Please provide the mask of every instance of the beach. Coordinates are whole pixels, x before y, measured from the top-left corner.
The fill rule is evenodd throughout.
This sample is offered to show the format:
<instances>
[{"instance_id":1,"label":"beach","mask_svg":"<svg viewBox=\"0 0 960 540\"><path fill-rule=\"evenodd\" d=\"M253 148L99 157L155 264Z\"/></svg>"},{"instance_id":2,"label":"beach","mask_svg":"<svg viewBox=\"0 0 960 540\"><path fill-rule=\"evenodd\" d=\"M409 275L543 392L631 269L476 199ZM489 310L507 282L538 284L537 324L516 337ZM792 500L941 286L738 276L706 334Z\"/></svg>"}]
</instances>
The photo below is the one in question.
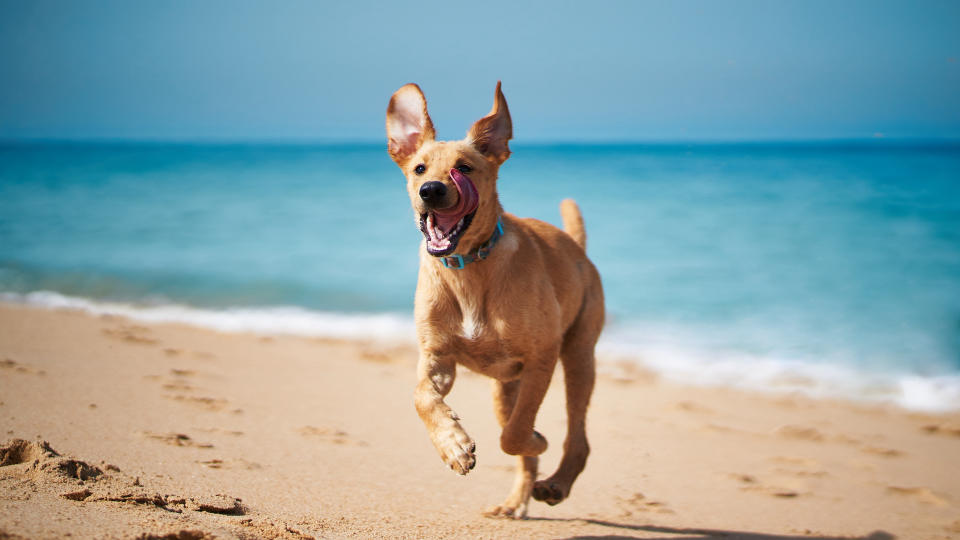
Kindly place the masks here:
<instances>
[{"instance_id":1,"label":"beach","mask_svg":"<svg viewBox=\"0 0 960 540\"><path fill-rule=\"evenodd\" d=\"M0 540L125 538L138 540L283 539L960 540L960 3L406 3L4 2L0 8ZM423 390L417 396L419 347L445 361L453 343L459 365L446 410ZM590 451L583 443L583 390L591 379L568 362L594 355L596 383L585 422ZM499 384L463 366L523 374L516 386ZM540 361L545 347L559 346L570 380ZM447 391L451 366L427 374L438 391ZM421 45L438 27L450 34L441 47ZM590 453L568 496L555 506Z\"/></svg>"},{"instance_id":2,"label":"beach","mask_svg":"<svg viewBox=\"0 0 960 540\"><path fill-rule=\"evenodd\" d=\"M554 508L533 501L526 521L483 518L483 509L499 503L511 487L514 459L500 452L487 379L462 370L448 400L478 444L478 466L464 478L452 473L439 460L412 406L416 350L405 343L220 332L179 324L149 324L114 316L0 303L0 538L624 538L960 538L960 414L917 413L882 405L681 385L628 364L602 371L587 418L592 454L569 499ZM557 464L565 424L559 372L536 421L551 445L540 461L542 476Z\"/></svg>"}]
</instances>

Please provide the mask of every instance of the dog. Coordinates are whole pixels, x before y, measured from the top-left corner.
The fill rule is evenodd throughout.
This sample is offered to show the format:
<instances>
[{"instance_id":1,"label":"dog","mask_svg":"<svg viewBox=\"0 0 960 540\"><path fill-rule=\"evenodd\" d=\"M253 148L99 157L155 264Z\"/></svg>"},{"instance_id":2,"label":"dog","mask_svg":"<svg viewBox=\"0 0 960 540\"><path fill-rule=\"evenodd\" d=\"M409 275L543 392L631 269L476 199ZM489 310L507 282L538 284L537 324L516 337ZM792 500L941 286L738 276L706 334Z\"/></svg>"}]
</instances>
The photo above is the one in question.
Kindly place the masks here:
<instances>
[{"instance_id":1,"label":"dog","mask_svg":"<svg viewBox=\"0 0 960 540\"><path fill-rule=\"evenodd\" d=\"M503 211L497 192L498 169L511 154L512 122L499 80L491 113L474 123L462 141L437 141L425 98L417 84L406 84L392 95L385 115L389 154L405 175L417 226L424 235L415 300L415 317L419 351L415 407L443 461L458 474L465 475L476 465L476 445L462 426L456 413L443 401L453 386L458 364L493 379L494 411L501 427L500 446L506 454L518 456L519 464L513 489L503 503L486 511L487 516L526 518L530 497L553 506L566 499L590 452L584 422L595 381L595 345L603 327L605 308L600 275L585 253L586 235L577 203L567 198L559 205L565 230L532 218L519 218ZM547 440L534 429L535 420L559 358L564 372L568 424L561 462L552 476L537 482L538 456L547 449Z\"/></svg>"}]
</instances>

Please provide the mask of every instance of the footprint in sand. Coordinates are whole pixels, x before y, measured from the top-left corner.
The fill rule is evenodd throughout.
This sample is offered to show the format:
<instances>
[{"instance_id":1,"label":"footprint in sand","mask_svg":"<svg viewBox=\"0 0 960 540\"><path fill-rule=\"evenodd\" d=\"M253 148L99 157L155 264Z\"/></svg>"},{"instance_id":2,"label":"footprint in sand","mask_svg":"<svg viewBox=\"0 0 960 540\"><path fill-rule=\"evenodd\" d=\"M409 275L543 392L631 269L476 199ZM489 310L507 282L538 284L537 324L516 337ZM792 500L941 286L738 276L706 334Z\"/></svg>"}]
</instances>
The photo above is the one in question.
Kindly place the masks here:
<instances>
[{"instance_id":1,"label":"footprint in sand","mask_svg":"<svg viewBox=\"0 0 960 540\"><path fill-rule=\"evenodd\" d=\"M162 388L166 390L180 392L191 392L195 390L195 387L185 381L177 380L173 381L162 383Z\"/></svg>"},{"instance_id":2,"label":"footprint in sand","mask_svg":"<svg viewBox=\"0 0 960 540\"><path fill-rule=\"evenodd\" d=\"M189 369L172 368L168 376L150 375L144 377L150 380L160 382L163 389L179 393L163 395L164 398L183 403L211 411L220 411L227 407L229 402L225 399L202 396L187 395L186 393L196 391L195 387L187 381L197 376L197 372Z\"/></svg>"},{"instance_id":3,"label":"footprint in sand","mask_svg":"<svg viewBox=\"0 0 960 540\"><path fill-rule=\"evenodd\" d=\"M829 473L821 467L820 463L816 460L802 457L780 456L776 456L768 459L772 462L780 466L773 469L774 473L804 478L820 478L829 476Z\"/></svg>"},{"instance_id":4,"label":"footprint in sand","mask_svg":"<svg viewBox=\"0 0 960 540\"><path fill-rule=\"evenodd\" d=\"M843 434L831 436L830 441L845 444L859 448L861 452L890 458L903 456L905 453L899 450L885 447L875 446L867 443L863 440ZM883 435L873 434L875 435L864 435L863 439L879 441L884 439Z\"/></svg>"},{"instance_id":5,"label":"footprint in sand","mask_svg":"<svg viewBox=\"0 0 960 540\"><path fill-rule=\"evenodd\" d=\"M228 401L224 399L198 396L191 396L179 394L175 395L166 395L165 398L175 401L183 403L213 412L223 410L228 405Z\"/></svg>"},{"instance_id":6,"label":"footprint in sand","mask_svg":"<svg viewBox=\"0 0 960 540\"><path fill-rule=\"evenodd\" d=\"M948 502L945 496L938 495L928 488L924 487L911 487L887 486L887 493L889 494L912 498L914 500L922 503L941 507L948 506Z\"/></svg>"},{"instance_id":7,"label":"footprint in sand","mask_svg":"<svg viewBox=\"0 0 960 540\"><path fill-rule=\"evenodd\" d=\"M753 484L757 483L757 479L753 475L738 473L730 473L728 476L741 483L746 484Z\"/></svg>"},{"instance_id":8,"label":"footprint in sand","mask_svg":"<svg viewBox=\"0 0 960 540\"><path fill-rule=\"evenodd\" d=\"M785 438L815 442L823 442L824 436L820 431L815 428L796 425L782 425L773 430L773 434Z\"/></svg>"},{"instance_id":9,"label":"footprint in sand","mask_svg":"<svg viewBox=\"0 0 960 540\"><path fill-rule=\"evenodd\" d=\"M807 489L806 483L795 478L781 478L770 484L764 483L754 475L739 473L732 473L727 475L737 481L741 484L740 490L746 492L754 492L768 495L780 498L795 498L806 493Z\"/></svg>"},{"instance_id":10,"label":"footprint in sand","mask_svg":"<svg viewBox=\"0 0 960 540\"><path fill-rule=\"evenodd\" d=\"M616 496L617 505L621 510L621 517L628 517L638 512L641 513L652 512L664 514L674 514L675 512L669 508L667 504L659 501L651 500L647 499L645 495L639 492L636 492L629 497Z\"/></svg>"},{"instance_id":11,"label":"footprint in sand","mask_svg":"<svg viewBox=\"0 0 960 540\"><path fill-rule=\"evenodd\" d=\"M37 369L27 365L19 363L10 358L5 358L0 361L0 369L9 370L18 373L40 375L46 375L46 371L41 369Z\"/></svg>"},{"instance_id":12,"label":"footprint in sand","mask_svg":"<svg viewBox=\"0 0 960 540\"><path fill-rule=\"evenodd\" d=\"M189 378L196 376L196 372L188 369L177 369L175 368L170 370L170 375L164 378L160 378L162 382L162 387L167 390L185 392L190 392L194 390L194 387L188 382Z\"/></svg>"},{"instance_id":13,"label":"footprint in sand","mask_svg":"<svg viewBox=\"0 0 960 540\"><path fill-rule=\"evenodd\" d=\"M105 328L101 331L109 337L130 343L146 345L154 345L160 342L158 340L150 336L150 329L144 326L132 325L121 325L114 328Z\"/></svg>"},{"instance_id":14,"label":"footprint in sand","mask_svg":"<svg viewBox=\"0 0 960 540\"><path fill-rule=\"evenodd\" d=\"M309 425L300 428L296 431L301 435L307 437L314 437L318 438L324 442L343 445L348 445L367 446L367 442L352 439L346 431L328 428L311 426Z\"/></svg>"},{"instance_id":15,"label":"footprint in sand","mask_svg":"<svg viewBox=\"0 0 960 540\"><path fill-rule=\"evenodd\" d=\"M701 431L704 431L718 433L734 433L746 435L755 435L755 433L731 426L712 422L705 424L701 427Z\"/></svg>"},{"instance_id":16,"label":"footprint in sand","mask_svg":"<svg viewBox=\"0 0 960 540\"><path fill-rule=\"evenodd\" d=\"M239 458L234 459L214 459L198 461L195 463L197 463L211 469L234 469L255 470L263 468L259 463L253 462Z\"/></svg>"},{"instance_id":17,"label":"footprint in sand","mask_svg":"<svg viewBox=\"0 0 960 540\"><path fill-rule=\"evenodd\" d=\"M900 457L904 455L904 452L895 449L878 447L870 446L865 446L860 448L862 452L889 458Z\"/></svg>"},{"instance_id":18,"label":"footprint in sand","mask_svg":"<svg viewBox=\"0 0 960 540\"><path fill-rule=\"evenodd\" d=\"M955 423L947 421L942 423L932 423L923 425L921 428L926 433L937 435L942 435L956 437L960 437L960 422Z\"/></svg>"},{"instance_id":19,"label":"footprint in sand","mask_svg":"<svg viewBox=\"0 0 960 540\"><path fill-rule=\"evenodd\" d=\"M689 401L680 401L675 406L676 409L687 412L701 414L712 414L715 412L713 410L705 406L695 402Z\"/></svg>"},{"instance_id":20,"label":"footprint in sand","mask_svg":"<svg viewBox=\"0 0 960 540\"><path fill-rule=\"evenodd\" d=\"M805 493L801 492L803 491L780 485L770 485L756 484L758 485L753 485L741 487L741 491L759 493L779 498L789 499L798 497Z\"/></svg>"},{"instance_id":21,"label":"footprint in sand","mask_svg":"<svg viewBox=\"0 0 960 540\"><path fill-rule=\"evenodd\" d=\"M815 428L811 427L796 425L783 425L773 430L773 434L785 438L797 440L802 440L819 443L827 441L851 445L859 448L861 452L890 458L903 456L904 452L894 449L869 445L859 439L843 434L827 437L820 431ZM871 437L868 436L869 439L879 439L883 436L875 435Z\"/></svg>"},{"instance_id":22,"label":"footprint in sand","mask_svg":"<svg viewBox=\"0 0 960 540\"><path fill-rule=\"evenodd\" d=\"M188 447L205 448L209 449L214 447L214 445L209 443L201 443L196 441L187 435L180 433L174 433L160 434L149 432L143 432L143 436L151 439L158 440L172 446Z\"/></svg>"}]
</instances>

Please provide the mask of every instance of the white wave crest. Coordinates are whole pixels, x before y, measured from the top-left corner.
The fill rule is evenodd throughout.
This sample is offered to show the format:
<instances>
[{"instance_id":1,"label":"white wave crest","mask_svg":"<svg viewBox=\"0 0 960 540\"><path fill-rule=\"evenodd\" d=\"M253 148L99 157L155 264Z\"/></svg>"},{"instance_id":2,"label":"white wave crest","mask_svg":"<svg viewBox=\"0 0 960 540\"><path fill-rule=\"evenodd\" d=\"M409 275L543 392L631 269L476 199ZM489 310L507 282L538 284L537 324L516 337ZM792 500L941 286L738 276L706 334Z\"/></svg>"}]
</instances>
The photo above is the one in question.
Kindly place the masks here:
<instances>
[{"instance_id":1,"label":"white wave crest","mask_svg":"<svg viewBox=\"0 0 960 540\"><path fill-rule=\"evenodd\" d=\"M910 410L940 412L960 410L960 374L927 375L898 371L886 371L855 367L843 363L754 355L709 346L708 341L670 329L639 328L631 325L610 329L598 345L598 356L633 362L672 381L701 386L722 386L771 393L796 393L815 398L836 398L874 403L888 403Z\"/></svg>"},{"instance_id":2,"label":"white wave crest","mask_svg":"<svg viewBox=\"0 0 960 540\"><path fill-rule=\"evenodd\" d=\"M55 309L73 309L96 315L116 315L148 323L180 323L232 333L246 332L275 335L294 335L310 337L329 337L353 339L372 339L394 341L412 341L414 334L413 319L391 314L350 314L322 312L287 306L255 308L203 309L175 304L139 305L114 302L104 302L69 296L49 291L38 291L26 294L0 293L0 301L24 304Z\"/></svg>"}]
</instances>

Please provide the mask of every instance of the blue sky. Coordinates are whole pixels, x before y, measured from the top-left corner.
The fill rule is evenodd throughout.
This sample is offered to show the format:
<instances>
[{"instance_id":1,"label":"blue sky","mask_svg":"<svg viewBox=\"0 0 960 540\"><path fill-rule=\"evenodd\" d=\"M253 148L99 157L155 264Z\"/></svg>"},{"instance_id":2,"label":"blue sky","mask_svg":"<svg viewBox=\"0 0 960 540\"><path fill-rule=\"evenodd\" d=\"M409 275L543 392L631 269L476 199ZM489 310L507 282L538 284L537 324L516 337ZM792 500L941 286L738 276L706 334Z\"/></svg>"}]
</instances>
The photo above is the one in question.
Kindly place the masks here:
<instances>
[{"instance_id":1,"label":"blue sky","mask_svg":"<svg viewBox=\"0 0 960 540\"><path fill-rule=\"evenodd\" d=\"M960 2L809 1L715 2L319 2L68 1L62 2L0 0L0 138L108 138L217 140L383 140L383 113L390 94L405 82L420 83L441 137L458 137L491 106L494 83L500 78L512 111L516 141L583 140L745 140L891 137L960 138Z\"/></svg>"}]
</instances>

